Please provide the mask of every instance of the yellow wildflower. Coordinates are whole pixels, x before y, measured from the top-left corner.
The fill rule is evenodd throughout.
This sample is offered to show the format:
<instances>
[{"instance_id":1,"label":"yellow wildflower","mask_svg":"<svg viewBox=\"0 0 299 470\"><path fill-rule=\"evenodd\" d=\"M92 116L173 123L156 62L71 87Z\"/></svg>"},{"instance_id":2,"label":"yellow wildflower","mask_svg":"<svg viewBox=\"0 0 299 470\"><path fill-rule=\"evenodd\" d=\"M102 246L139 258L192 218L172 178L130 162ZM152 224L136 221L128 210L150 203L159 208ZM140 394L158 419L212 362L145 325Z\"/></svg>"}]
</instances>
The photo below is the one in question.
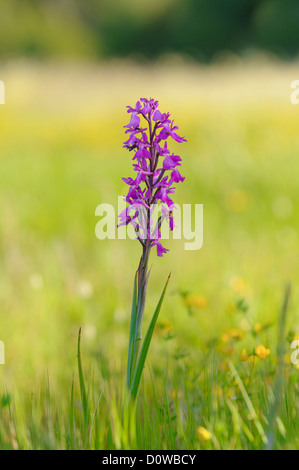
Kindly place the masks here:
<instances>
[{"instance_id":1,"label":"yellow wildflower","mask_svg":"<svg viewBox=\"0 0 299 470\"><path fill-rule=\"evenodd\" d=\"M225 334L224 332L221 336L221 340L224 344L225 343L229 342L230 338L230 335L229 334L225 332Z\"/></svg>"},{"instance_id":2,"label":"yellow wildflower","mask_svg":"<svg viewBox=\"0 0 299 470\"><path fill-rule=\"evenodd\" d=\"M243 279L240 277L233 277L230 282L230 285L233 291L240 295L251 296L253 292L253 290L251 286Z\"/></svg>"},{"instance_id":3,"label":"yellow wildflower","mask_svg":"<svg viewBox=\"0 0 299 470\"><path fill-rule=\"evenodd\" d=\"M208 307L209 303L206 297L205 297L201 295L190 295L185 298L185 303L188 307L192 307L200 309L204 309Z\"/></svg>"},{"instance_id":4,"label":"yellow wildflower","mask_svg":"<svg viewBox=\"0 0 299 470\"><path fill-rule=\"evenodd\" d=\"M201 426L197 428L197 434L200 440L203 441L209 441L212 437L212 435L210 431L209 431L205 428Z\"/></svg>"},{"instance_id":5,"label":"yellow wildflower","mask_svg":"<svg viewBox=\"0 0 299 470\"><path fill-rule=\"evenodd\" d=\"M235 340L241 340L244 336L244 332L241 330L236 328L231 330L230 329L229 335L230 333L231 338Z\"/></svg>"},{"instance_id":6,"label":"yellow wildflower","mask_svg":"<svg viewBox=\"0 0 299 470\"><path fill-rule=\"evenodd\" d=\"M263 327L261 323L257 322L254 326L253 329L256 334L260 333L262 331Z\"/></svg>"},{"instance_id":7,"label":"yellow wildflower","mask_svg":"<svg viewBox=\"0 0 299 470\"><path fill-rule=\"evenodd\" d=\"M235 328L225 332L221 335L221 341L225 343L229 342L231 340L239 341L240 340L244 337L244 331L243 331L239 329Z\"/></svg>"},{"instance_id":8,"label":"yellow wildflower","mask_svg":"<svg viewBox=\"0 0 299 470\"><path fill-rule=\"evenodd\" d=\"M270 353L270 349L265 348L263 345L260 345L255 348L255 352L256 356L257 356L262 360L264 360Z\"/></svg>"}]
</instances>

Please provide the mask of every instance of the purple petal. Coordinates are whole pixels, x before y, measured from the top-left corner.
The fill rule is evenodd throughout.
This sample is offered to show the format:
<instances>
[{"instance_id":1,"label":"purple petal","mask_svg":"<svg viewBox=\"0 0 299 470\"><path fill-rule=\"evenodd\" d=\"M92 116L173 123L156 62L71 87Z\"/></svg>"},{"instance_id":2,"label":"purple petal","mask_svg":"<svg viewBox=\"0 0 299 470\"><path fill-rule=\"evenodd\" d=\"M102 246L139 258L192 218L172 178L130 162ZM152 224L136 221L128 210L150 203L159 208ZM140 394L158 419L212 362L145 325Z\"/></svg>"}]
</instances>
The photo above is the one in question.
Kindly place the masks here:
<instances>
[{"instance_id":1,"label":"purple petal","mask_svg":"<svg viewBox=\"0 0 299 470\"><path fill-rule=\"evenodd\" d=\"M163 164L163 168L166 170L172 169L173 167L173 163L171 157L168 156L164 158Z\"/></svg>"},{"instance_id":2,"label":"purple petal","mask_svg":"<svg viewBox=\"0 0 299 470\"><path fill-rule=\"evenodd\" d=\"M160 111L158 110L156 110L154 114L152 119L155 121L161 121L162 117L162 115Z\"/></svg>"}]
</instances>

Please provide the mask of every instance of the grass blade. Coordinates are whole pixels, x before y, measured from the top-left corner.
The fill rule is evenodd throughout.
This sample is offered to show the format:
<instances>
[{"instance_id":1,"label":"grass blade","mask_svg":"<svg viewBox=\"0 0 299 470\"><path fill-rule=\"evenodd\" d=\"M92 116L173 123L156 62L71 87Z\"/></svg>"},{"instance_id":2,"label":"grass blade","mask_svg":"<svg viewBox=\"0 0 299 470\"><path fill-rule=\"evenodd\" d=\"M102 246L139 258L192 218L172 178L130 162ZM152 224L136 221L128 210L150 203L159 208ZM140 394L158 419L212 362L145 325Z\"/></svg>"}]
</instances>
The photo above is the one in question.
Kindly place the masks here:
<instances>
[{"instance_id":1,"label":"grass blade","mask_svg":"<svg viewBox=\"0 0 299 470\"><path fill-rule=\"evenodd\" d=\"M135 400L138 390L142 374L143 369L148 351L152 337L153 333L158 317L164 298L169 281L171 275L169 275L164 288L157 306L155 311L143 342L142 346L138 360L131 387L130 392L131 397Z\"/></svg>"},{"instance_id":2,"label":"grass blade","mask_svg":"<svg viewBox=\"0 0 299 470\"><path fill-rule=\"evenodd\" d=\"M268 443L267 442L267 438L261 423L258 418L258 416L252 403L241 379L231 360L228 360L228 364L231 372L235 379L243 397L246 404L249 412L253 420L259 434L264 444Z\"/></svg>"},{"instance_id":3,"label":"grass blade","mask_svg":"<svg viewBox=\"0 0 299 470\"><path fill-rule=\"evenodd\" d=\"M277 418L283 393L283 383L284 361L284 340L286 320L288 308L290 300L291 290L291 285L288 283L285 289L284 297L281 310L280 319L279 334L277 351L279 363L278 368L278 373L277 378L275 383L274 394L275 399L270 410L268 421L269 423L268 428L267 439L268 441L265 450L273 450L275 443L275 437L276 432L275 427L275 422Z\"/></svg>"},{"instance_id":4,"label":"grass blade","mask_svg":"<svg viewBox=\"0 0 299 470\"><path fill-rule=\"evenodd\" d=\"M137 308L137 271L134 280L134 285L132 305L131 314L130 324L129 341L128 355L127 372L127 377L126 382L128 390L131 384L132 374L134 359L134 345L136 328Z\"/></svg>"},{"instance_id":5,"label":"grass blade","mask_svg":"<svg viewBox=\"0 0 299 470\"><path fill-rule=\"evenodd\" d=\"M79 379L81 396L81 400L84 418L85 426L89 425L88 424L88 402L86 390L83 373L81 358L81 350L80 346L81 340L81 328L79 329L78 340L78 347L77 351L78 363L78 367Z\"/></svg>"}]
</instances>

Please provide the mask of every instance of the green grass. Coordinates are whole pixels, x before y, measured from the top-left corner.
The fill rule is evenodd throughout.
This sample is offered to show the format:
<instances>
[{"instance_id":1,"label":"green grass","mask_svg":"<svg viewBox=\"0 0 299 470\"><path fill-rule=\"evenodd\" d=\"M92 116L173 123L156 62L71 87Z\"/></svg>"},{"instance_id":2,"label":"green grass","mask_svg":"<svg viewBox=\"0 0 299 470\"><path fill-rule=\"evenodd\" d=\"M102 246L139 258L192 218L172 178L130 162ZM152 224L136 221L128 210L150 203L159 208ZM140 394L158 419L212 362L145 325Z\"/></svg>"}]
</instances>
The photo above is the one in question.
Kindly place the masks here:
<instances>
[{"instance_id":1,"label":"green grass","mask_svg":"<svg viewBox=\"0 0 299 470\"><path fill-rule=\"evenodd\" d=\"M283 364L282 375L276 376L276 369L266 361L253 365L244 364L237 371L230 358L223 360L223 356L215 346L210 348L197 365L185 357L177 358L170 354L166 361L171 363L171 367L154 368L146 371L144 382L136 407L124 415L124 379L121 373L109 368L108 361L103 357L95 363L96 369L84 375L78 341L78 373L75 378L75 388L71 383L68 390L70 395L61 400L61 394L52 396L49 376L44 377L41 384L33 394L21 397L21 390L12 396L7 392L3 394L1 404L1 448L6 449L188 449L261 449L266 446L269 438L270 447L292 449L298 445L296 420L298 393L296 386L297 376ZM199 439L197 430L200 424L212 433L209 440ZM281 388L275 385L281 380ZM101 375L105 369L107 376Z\"/></svg>"},{"instance_id":2,"label":"green grass","mask_svg":"<svg viewBox=\"0 0 299 470\"><path fill-rule=\"evenodd\" d=\"M56 448L225 449L264 449L263 435L273 435L273 448L298 449L298 369L289 363L290 343L299 330L298 317L298 209L297 185L299 138L299 109L289 103L288 87L295 74L293 67L280 64L244 64L240 66L200 68L194 66L166 64L140 68L131 64L69 67L43 65L7 64L2 76L9 94L0 111L1 140L0 203L0 340L5 342L6 364L0 366L1 394L0 447L34 449ZM176 202L204 203L204 246L199 252L184 251L183 241L167 241L170 251L161 259L151 256L152 266L144 324L145 333L170 270L172 275L149 351L137 402L136 419L123 417L123 407L133 279L140 257L140 245L129 240L98 241L95 236L95 207L102 202L115 203L125 189L121 177L131 175L130 155L122 149L123 127L126 121L125 105L134 103L141 95L158 97L162 109L170 110L188 143L175 148L183 158L182 172L187 180L177 188ZM288 280L293 288L282 342L285 350L283 367L279 368L278 344L280 307ZM260 343L271 352L265 359L239 360L243 349L250 355ZM78 374L77 341L80 326L82 371ZM206 441L197 430L202 426L212 434Z\"/></svg>"}]
</instances>

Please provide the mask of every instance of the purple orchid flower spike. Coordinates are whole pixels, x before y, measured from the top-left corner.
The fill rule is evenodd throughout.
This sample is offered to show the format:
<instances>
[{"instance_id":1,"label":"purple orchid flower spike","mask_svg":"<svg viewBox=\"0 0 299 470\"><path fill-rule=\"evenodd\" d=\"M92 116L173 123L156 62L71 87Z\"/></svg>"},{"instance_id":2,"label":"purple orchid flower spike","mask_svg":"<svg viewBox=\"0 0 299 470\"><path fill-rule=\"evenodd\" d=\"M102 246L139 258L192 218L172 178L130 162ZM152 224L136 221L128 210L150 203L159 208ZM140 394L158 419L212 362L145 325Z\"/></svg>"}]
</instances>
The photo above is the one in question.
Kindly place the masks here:
<instances>
[{"instance_id":1,"label":"purple orchid flower spike","mask_svg":"<svg viewBox=\"0 0 299 470\"><path fill-rule=\"evenodd\" d=\"M161 244L161 225L168 222L171 232L174 227L173 212L175 208L172 198L175 191L174 185L185 180L178 169L182 161L180 157L169 150L167 141L169 137L179 143L186 142L185 138L179 136L177 132L178 128L170 118L170 113L162 113L159 109L159 102L153 99L140 98L134 107L127 106L127 112L131 115L129 124L124 127L128 138L124 143L124 147L133 153L133 168L136 173L135 178L128 177L122 179L129 187L125 200L128 204L127 208L119 215L121 225L132 224L136 233L136 237L142 246L142 254L137 272L136 314L131 325L133 338L131 342L131 329L130 338L129 353L127 375L127 387L130 388L133 382L134 368L138 354L141 337L142 322L149 274L148 267L149 256L152 248L156 246L157 254L161 258L168 250ZM161 215L156 223L153 219L152 208L158 206L161 211Z\"/></svg>"},{"instance_id":2,"label":"purple orchid flower spike","mask_svg":"<svg viewBox=\"0 0 299 470\"><path fill-rule=\"evenodd\" d=\"M130 186L125 200L130 204L139 204L148 208L147 223L143 234L135 237L141 242L145 253L149 252L152 246L157 246L157 255L162 256L167 250L161 249L162 245L160 239L158 245L156 237L151 237L153 230L150 214L151 205L159 205L168 208L172 206L173 202L170 196L176 191L174 185L185 180L177 168L181 166L181 157L170 152L167 143L169 137L178 142L186 142L185 138L179 136L177 132L178 128L170 118L170 113L162 113L159 109L159 102L153 99L140 98L134 107L127 106L127 111L131 116L129 124L124 126L129 137L124 143L124 147L134 152L133 157L134 163L133 168L136 173L136 178L123 178L124 182ZM127 224L131 223L136 226L136 218L126 217ZM170 229L172 229L171 219L168 218ZM125 220L121 219L122 225Z\"/></svg>"}]
</instances>

